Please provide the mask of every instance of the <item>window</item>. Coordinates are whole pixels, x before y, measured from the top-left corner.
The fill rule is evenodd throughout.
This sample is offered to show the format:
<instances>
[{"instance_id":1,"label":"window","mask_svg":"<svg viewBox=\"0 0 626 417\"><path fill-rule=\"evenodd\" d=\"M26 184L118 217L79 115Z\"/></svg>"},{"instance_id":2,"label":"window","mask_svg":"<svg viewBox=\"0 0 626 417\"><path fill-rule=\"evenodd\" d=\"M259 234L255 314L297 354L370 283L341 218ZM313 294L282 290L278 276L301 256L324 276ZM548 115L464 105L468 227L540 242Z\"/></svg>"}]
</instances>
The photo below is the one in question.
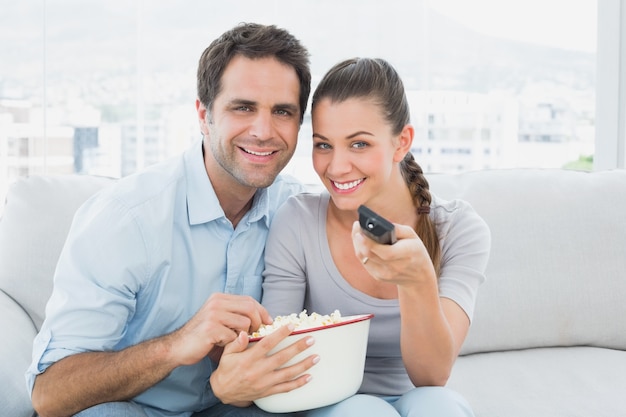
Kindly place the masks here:
<instances>
[{"instance_id":1,"label":"window","mask_svg":"<svg viewBox=\"0 0 626 417\"><path fill-rule=\"evenodd\" d=\"M290 29L312 52L313 85L336 61L353 56L380 56L390 61L403 76L416 130L414 153L426 171L457 171L519 166L563 167L574 161L592 161L596 169L624 167L626 81L620 67L626 68L626 7L618 0L526 0L517 2L446 0L344 0L340 1L298 0L290 2L243 0L234 7L226 3L200 2L188 8L173 0L94 0L87 2L60 0L25 2L0 0L0 198L16 176L44 173L82 173L121 177L179 152L200 137L194 108L196 63L202 51L217 35L240 21L271 23ZM296 155L286 170L307 182L318 182L310 161L311 126L308 114L302 127Z\"/></svg>"}]
</instances>

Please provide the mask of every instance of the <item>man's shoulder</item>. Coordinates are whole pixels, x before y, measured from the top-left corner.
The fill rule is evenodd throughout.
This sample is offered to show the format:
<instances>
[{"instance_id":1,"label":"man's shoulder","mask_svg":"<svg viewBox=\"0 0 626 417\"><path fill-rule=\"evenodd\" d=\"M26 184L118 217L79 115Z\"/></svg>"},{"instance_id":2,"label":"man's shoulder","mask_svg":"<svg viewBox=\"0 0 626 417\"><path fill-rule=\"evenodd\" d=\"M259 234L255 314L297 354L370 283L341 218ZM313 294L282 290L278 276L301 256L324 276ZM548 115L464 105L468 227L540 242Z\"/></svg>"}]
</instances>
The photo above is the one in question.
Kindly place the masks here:
<instances>
[{"instance_id":1,"label":"man's shoulder","mask_svg":"<svg viewBox=\"0 0 626 417\"><path fill-rule=\"evenodd\" d=\"M138 212L144 210L151 211L155 206L164 209L163 205L174 205L176 200L176 194L183 190L180 183L185 182L185 172L183 164L175 159L171 159L151 166L142 171L123 177L97 195L91 207L103 207L115 208L115 210L129 213Z\"/></svg>"},{"instance_id":2,"label":"man's shoulder","mask_svg":"<svg viewBox=\"0 0 626 417\"><path fill-rule=\"evenodd\" d=\"M290 197L290 196L299 194L307 190L304 184L294 177L288 174L282 174L277 176L274 182L267 188L270 200L280 205Z\"/></svg>"},{"instance_id":3,"label":"man's shoulder","mask_svg":"<svg viewBox=\"0 0 626 417\"><path fill-rule=\"evenodd\" d=\"M269 188L276 186L281 186L292 187L298 190L297 192L300 192L306 190L306 186L297 178L289 174L279 174L276 178L274 182Z\"/></svg>"}]
</instances>

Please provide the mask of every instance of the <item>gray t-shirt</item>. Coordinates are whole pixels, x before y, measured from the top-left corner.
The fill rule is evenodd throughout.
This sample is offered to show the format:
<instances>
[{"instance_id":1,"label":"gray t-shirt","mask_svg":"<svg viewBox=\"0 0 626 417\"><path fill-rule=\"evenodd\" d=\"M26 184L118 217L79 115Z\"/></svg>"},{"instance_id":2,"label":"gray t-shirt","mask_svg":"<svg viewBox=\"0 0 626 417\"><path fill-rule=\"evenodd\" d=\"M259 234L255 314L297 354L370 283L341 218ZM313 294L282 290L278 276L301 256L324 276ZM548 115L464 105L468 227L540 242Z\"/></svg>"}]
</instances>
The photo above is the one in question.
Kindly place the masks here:
<instances>
[{"instance_id":1,"label":"gray t-shirt","mask_svg":"<svg viewBox=\"0 0 626 417\"><path fill-rule=\"evenodd\" d=\"M399 395L413 388L402 361L400 349L400 317L398 299L378 299L355 289L341 276L331 256L326 231L326 221L329 193L319 194L306 193L293 196L282 205L273 219L266 247L262 304L266 306L272 316L299 313L304 307L310 313L328 314L338 309L343 316L372 313L376 316L371 320L364 379L359 392L382 395ZM430 216L436 224L442 251L442 259L439 283L439 295L454 300L472 319L478 287L485 281L484 271L488 260L490 244L490 233L486 224L466 202L460 200L446 201L433 197Z\"/></svg>"}]
</instances>

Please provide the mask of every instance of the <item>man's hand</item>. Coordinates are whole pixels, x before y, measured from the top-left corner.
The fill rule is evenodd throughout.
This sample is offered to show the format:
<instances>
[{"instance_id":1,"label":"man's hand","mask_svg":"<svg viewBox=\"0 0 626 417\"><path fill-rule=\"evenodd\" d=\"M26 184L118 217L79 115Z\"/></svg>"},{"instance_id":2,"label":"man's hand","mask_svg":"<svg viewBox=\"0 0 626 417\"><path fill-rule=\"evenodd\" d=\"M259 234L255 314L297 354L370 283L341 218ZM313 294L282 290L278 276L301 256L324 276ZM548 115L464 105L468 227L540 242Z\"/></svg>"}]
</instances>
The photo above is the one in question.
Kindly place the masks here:
<instances>
[{"instance_id":1,"label":"man's hand","mask_svg":"<svg viewBox=\"0 0 626 417\"><path fill-rule=\"evenodd\" d=\"M237 338L225 346L218 368L212 373L210 381L213 392L223 403L239 406L247 406L253 400L277 393L287 392L302 386L310 380L310 375L304 373L320 360L318 355L312 355L291 366L281 367L299 353L305 350L314 343L313 336L308 336L297 341L285 348L269 356L270 351L293 331L293 325L288 325L280 328L263 338L253 346L248 348L248 333L241 331Z\"/></svg>"},{"instance_id":2,"label":"man's hand","mask_svg":"<svg viewBox=\"0 0 626 417\"><path fill-rule=\"evenodd\" d=\"M69 356L52 365L43 373L37 376L32 397L33 404L39 415L63 416L72 415L95 404L123 400L134 397L164 379L178 366L195 364L211 353L211 358L218 359L223 346L236 339L239 333L257 329L262 324L270 324L272 320L267 311L252 297L214 293L184 326L172 333L146 341L117 352L88 352Z\"/></svg>"},{"instance_id":3,"label":"man's hand","mask_svg":"<svg viewBox=\"0 0 626 417\"><path fill-rule=\"evenodd\" d=\"M267 310L251 297L238 295L217 293L212 295L192 318L182 327L171 335L173 345L172 354L176 356L176 362L180 365L190 365L198 362L210 353L213 360L219 358L219 348L235 340L240 332L250 332L257 329L263 324L271 324L272 319Z\"/></svg>"}]
</instances>

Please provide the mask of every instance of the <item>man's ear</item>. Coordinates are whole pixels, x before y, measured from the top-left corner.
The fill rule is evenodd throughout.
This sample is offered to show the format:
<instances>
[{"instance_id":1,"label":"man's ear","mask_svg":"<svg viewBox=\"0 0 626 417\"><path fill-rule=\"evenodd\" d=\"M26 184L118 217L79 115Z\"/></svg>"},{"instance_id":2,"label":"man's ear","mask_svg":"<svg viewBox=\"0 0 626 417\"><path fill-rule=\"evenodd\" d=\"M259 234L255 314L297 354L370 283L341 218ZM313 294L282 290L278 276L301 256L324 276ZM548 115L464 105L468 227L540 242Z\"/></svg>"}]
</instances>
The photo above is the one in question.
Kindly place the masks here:
<instances>
[{"instance_id":1,"label":"man's ear","mask_svg":"<svg viewBox=\"0 0 626 417\"><path fill-rule=\"evenodd\" d=\"M200 129L203 135L206 136L209 134L208 123L208 111L202 102L197 98L195 104L199 121Z\"/></svg>"},{"instance_id":2,"label":"man's ear","mask_svg":"<svg viewBox=\"0 0 626 417\"><path fill-rule=\"evenodd\" d=\"M399 135L395 153L394 154L394 162L401 162L404 158L407 153L410 152L412 144L414 137L414 129L412 125L406 124Z\"/></svg>"}]
</instances>

